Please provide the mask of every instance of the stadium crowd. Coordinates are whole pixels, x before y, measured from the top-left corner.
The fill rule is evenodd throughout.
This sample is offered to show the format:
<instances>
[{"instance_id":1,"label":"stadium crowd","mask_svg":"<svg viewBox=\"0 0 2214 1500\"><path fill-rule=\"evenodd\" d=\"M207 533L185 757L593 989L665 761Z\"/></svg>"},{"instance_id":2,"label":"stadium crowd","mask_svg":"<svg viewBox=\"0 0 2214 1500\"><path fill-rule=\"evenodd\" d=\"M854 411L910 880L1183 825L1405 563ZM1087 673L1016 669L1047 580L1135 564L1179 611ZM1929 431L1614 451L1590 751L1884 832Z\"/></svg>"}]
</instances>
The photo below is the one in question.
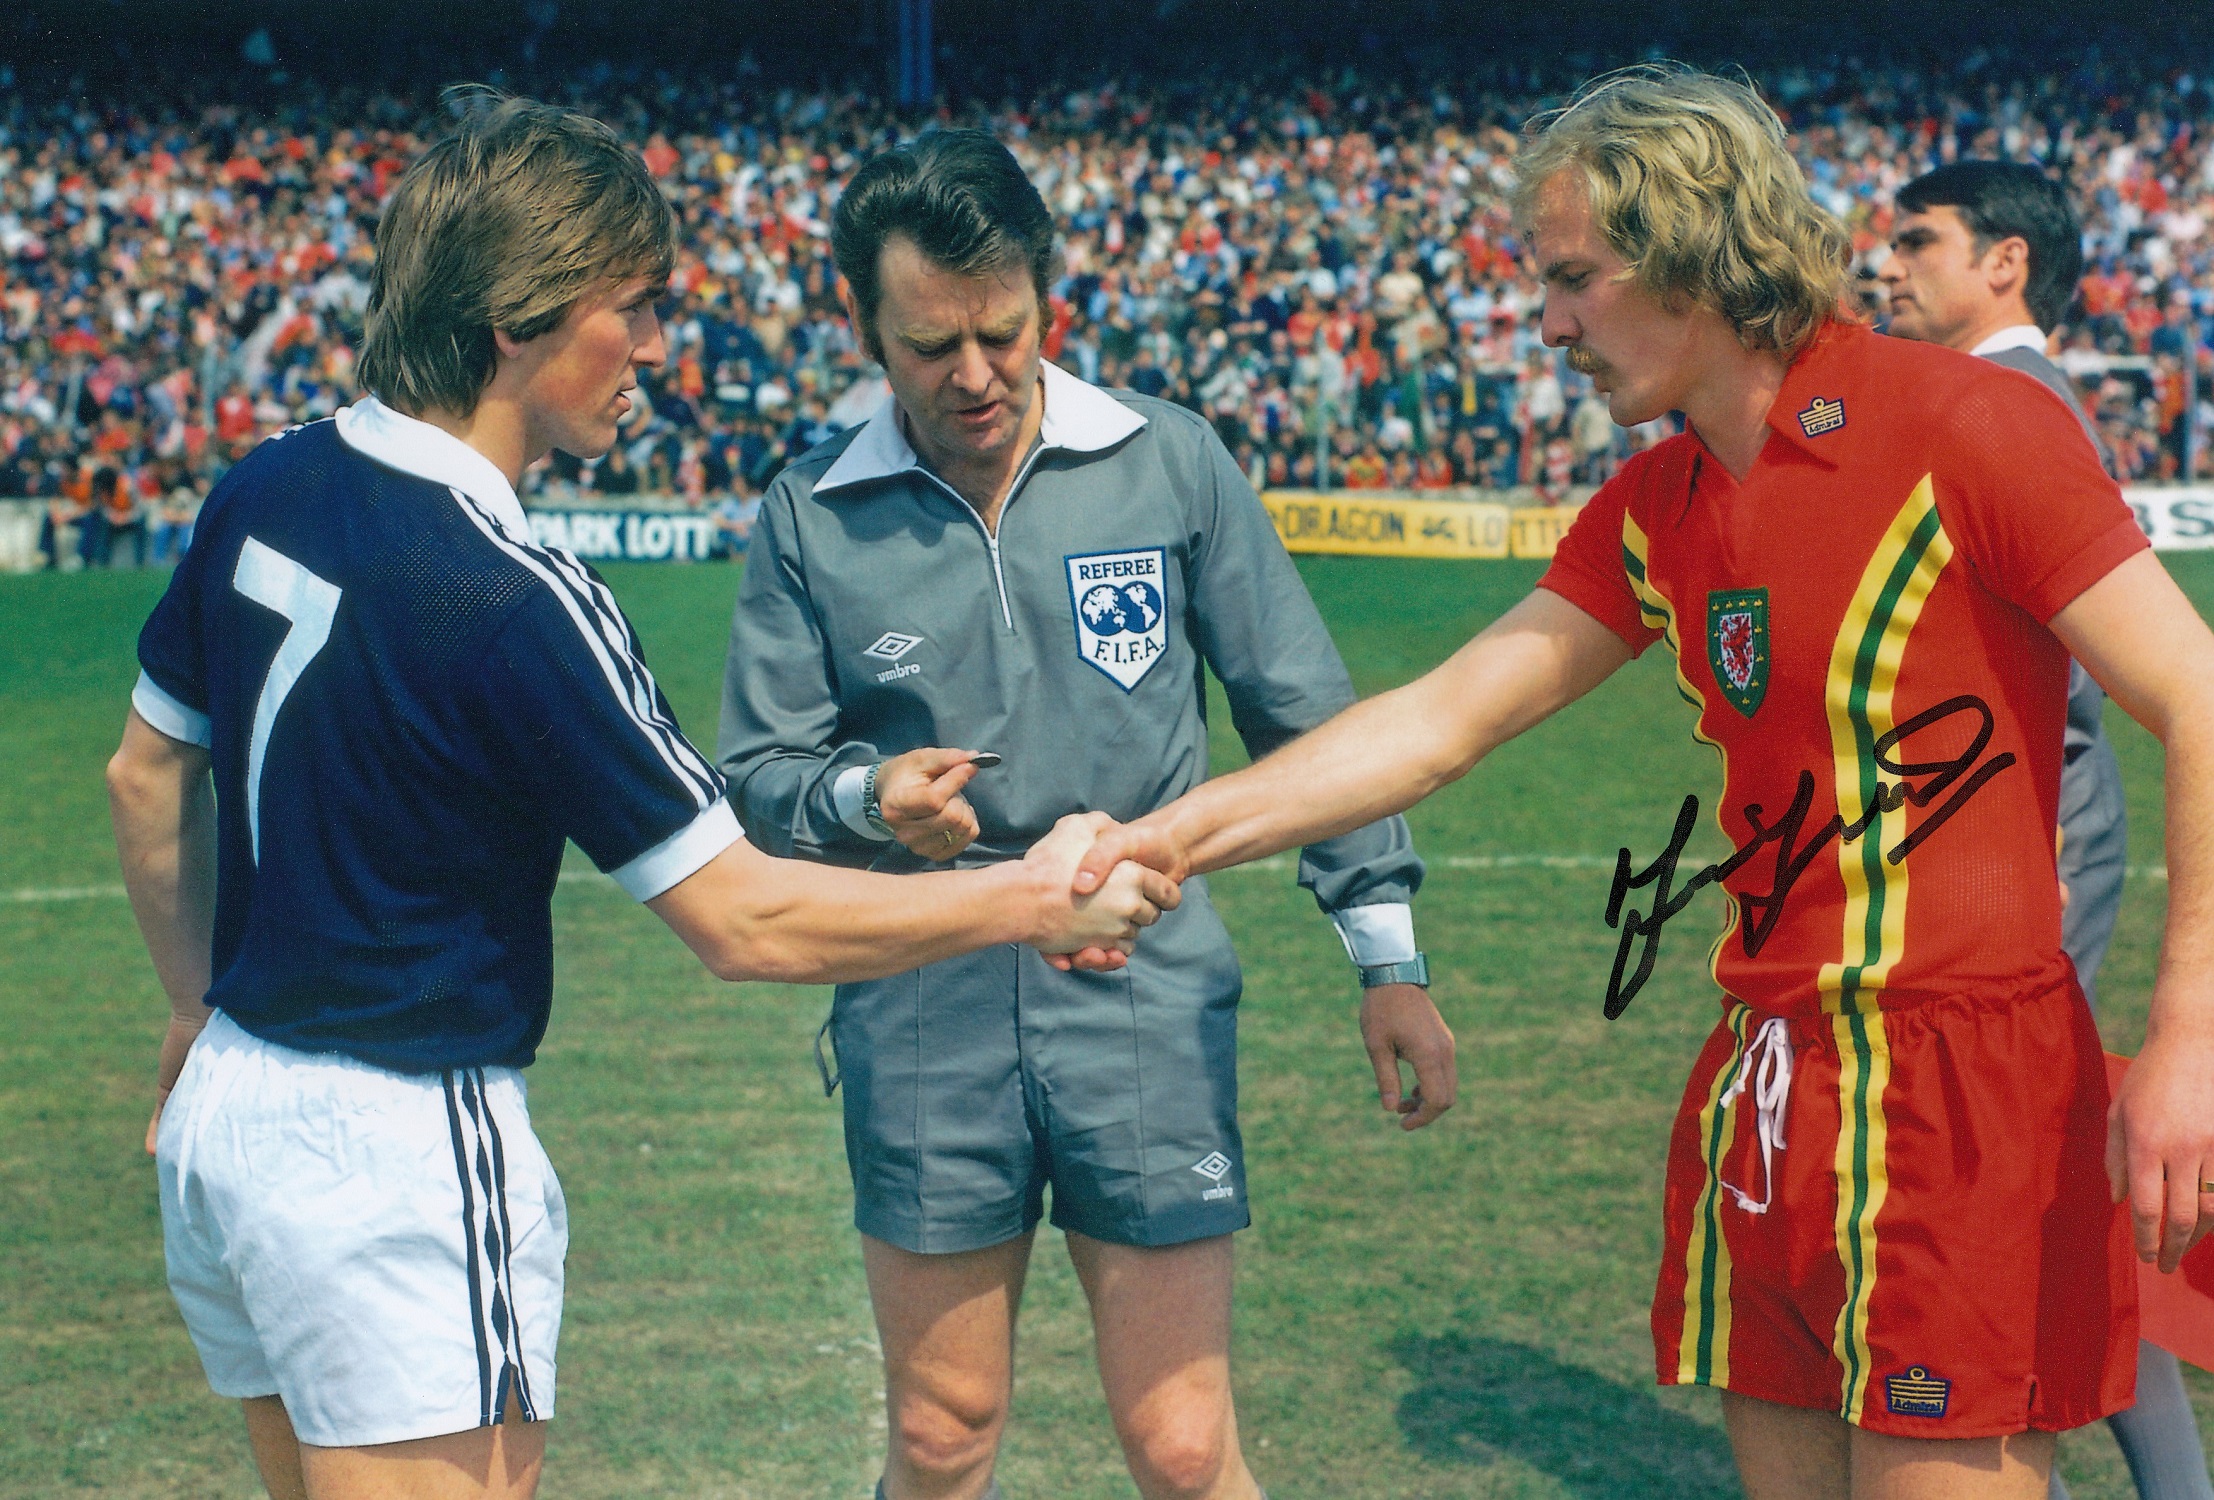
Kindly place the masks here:
<instances>
[{"instance_id":1,"label":"stadium crowd","mask_svg":"<svg viewBox=\"0 0 2214 1500\"><path fill-rule=\"evenodd\" d=\"M1260 485L1421 489L1533 487L1546 500L1601 480L1652 432L1618 433L1588 385L1539 343L1539 291L1503 202L1520 125L1551 98L1541 89L1372 83L1349 71L1334 80L1147 88L1102 84L956 113L1010 142L1063 222L1068 264L1056 290L1048 355L1091 380L1165 396L1206 414ZM208 101L242 94L210 79L203 94L104 102L35 93L0 68L0 495L49 497L53 549L73 530L86 562L164 559L188 532L196 495L260 437L348 402L375 223L387 187L432 128L426 100L290 80L263 113ZM604 67L555 91L633 138L679 213L683 248L665 313L671 355L626 443L597 466L551 465L533 476L538 496L665 494L721 509L726 533L743 533L749 497L789 458L868 413L882 388L839 313L827 237L830 203L858 158L914 126L863 93L794 93L744 69L721 78L626 77ZM2166 63L2091 60L2072 72L2019 75L1977 56L1944 77L1854 67L1761 74L1822 200L1849 222L1871 317L1898 184L1964 155L2034 160L2065 176L2084 215L2088 266L2074 317L2055 338L2131 480L2186 478L2186 410L2214 380L2214 101L2205 82Z\"/></svg>"}]
</instances>

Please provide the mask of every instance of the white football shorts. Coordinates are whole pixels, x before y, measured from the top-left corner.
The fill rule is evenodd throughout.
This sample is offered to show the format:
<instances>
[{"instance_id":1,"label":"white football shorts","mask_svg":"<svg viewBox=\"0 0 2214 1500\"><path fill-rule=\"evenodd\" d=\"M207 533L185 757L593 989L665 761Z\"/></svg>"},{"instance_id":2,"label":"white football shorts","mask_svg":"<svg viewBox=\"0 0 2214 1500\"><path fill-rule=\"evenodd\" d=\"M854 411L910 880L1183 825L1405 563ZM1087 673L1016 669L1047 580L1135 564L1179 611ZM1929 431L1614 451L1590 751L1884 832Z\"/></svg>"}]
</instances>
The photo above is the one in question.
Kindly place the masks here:
<instances>
[{"instance_id":1,"label":"white football shorts","mask_svg":"<svg viewBox=\"0 0 2214 1500\"><path fill-rule=\"evenodd\" d=\"M529 1124L522 1074L506 1067L402 1075L336 1054L308 1054L255 1038L218 1011L192 1049L160 1123L157 1158L168 1280L215 1393L230 1398L281 1395L299 1440L314 1446L354 1447L443 1435L497 1423L512 1396L526 1421L552 1417L567 1231L562 1189Z\"/></svg>"}]
</instances>

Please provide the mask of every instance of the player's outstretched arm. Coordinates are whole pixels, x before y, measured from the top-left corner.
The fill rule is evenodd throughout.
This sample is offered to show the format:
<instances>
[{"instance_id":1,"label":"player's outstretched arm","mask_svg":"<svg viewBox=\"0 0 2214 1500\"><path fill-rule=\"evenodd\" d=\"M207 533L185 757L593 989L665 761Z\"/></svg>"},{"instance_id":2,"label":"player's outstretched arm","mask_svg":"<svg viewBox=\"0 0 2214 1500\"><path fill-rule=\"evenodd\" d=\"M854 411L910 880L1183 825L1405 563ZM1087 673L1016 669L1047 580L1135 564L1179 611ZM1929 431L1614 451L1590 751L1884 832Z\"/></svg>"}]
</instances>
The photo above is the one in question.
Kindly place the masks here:
<instances>
[{"instance_id":1,"label":"player's outstretched arm","mask_svg":"<svg viewBox=\"0 0 2214 1500\"><path fill-rule=\"evenodd\" d=\"M1128 954L1142 929L1180 901L1174 881L1132 863L1114 869L1097 892L1078 895L1071 889L1077 861L1109 819L1094 814L1065 817L1024 859L968 871L892 876L769 857L741 839L682 882L647 903L720 978L838 984L882 977L996 943L1026 943L1050 953Z\"/></svg>"},{"instance_id":2,"label":"player's outstretched arm","mask_svg":"<svg viewBox=\"0 0 2214 1500\"><path fill-rule=\"evenodd\" d=\"M1094 890L1120 860L1136 860L1177 878L1234 865L1345 832L1407 808L1465 774L1485 755L1592 689L1631 658L1627 645L1602 623L1557 594L1535 590L1437 669L1412 683L1362 702L1248 768L1203 784L1167 807L1103 834L1079 867L1077 890Z\"/></svg>"},{"instance_id":3,"label":"player's outstretched arm","mask_svg":"<svg viewBox=\"0 0 2214 1500\"><path fill-rule=\"evenodd\" d=\"M2053 618L2052 629L2122 708L2162 742L2165 753L2168 913L2144 1045L2117 1094L2109 1116L2108 1170L2116 1198L2129 1197L2138 1254L2168 1270L2214 1223L2214 1064L2214 636L2151 552L2142 552L2117 567Z\"/></svg>"},{"instance_id":4,"label":"player's outstretched arm","mask_svg":"<svg viewBox=\"0 0 2214 1500\"><path fill-rule=\"evenodd\" d=\"M106 780L123 876L133 912L172 1010L158 1064L155 1107L146 1134L145 1149L152 1154L162 1108L210 1012L203 1001L210 984L215 881L215 807L206 749L159 734L134 709L128 716L122 742L107 766Z\"/></svg>"}]
</instances>

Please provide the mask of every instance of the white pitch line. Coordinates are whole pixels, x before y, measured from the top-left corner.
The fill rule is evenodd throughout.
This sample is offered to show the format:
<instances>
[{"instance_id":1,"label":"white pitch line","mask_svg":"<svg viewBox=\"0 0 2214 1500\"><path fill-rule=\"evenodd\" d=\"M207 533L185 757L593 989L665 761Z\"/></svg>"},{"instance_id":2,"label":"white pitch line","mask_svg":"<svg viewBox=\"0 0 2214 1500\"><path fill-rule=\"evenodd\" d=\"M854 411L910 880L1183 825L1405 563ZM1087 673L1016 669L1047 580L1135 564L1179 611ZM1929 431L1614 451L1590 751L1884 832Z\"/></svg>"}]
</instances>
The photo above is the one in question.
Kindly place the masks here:
<instances>
[{"instance_id":1,"label":"white pitch line","mask_svg":"<svg viewBox=\"0 0 2214 1500\"><path fill-rule=\"evenodd\" d=\"M1615 858L1588 854L1533 854L1457 855L1427 856L1430 868L1460 871L1481 871L1538 868L1570 870L1612 870L1616 864ZM93 900L124 900L126 888L119 884L33 887L0 892L0 904L57 904ZM1210 878L1252 872L1282 872L1296 869L1296 861L1281 854L1217 872ZM591 869L564 870L558 878L561 884L613 885L611 877ZM2126 866L2125 873L2128 879L2166 882L2169 878L2166 865Z\"/></svg>"},{"instance_id":2,"label":"white pitch line","mask_svg":"<svg viewBox=\"0 0 2214 1500\"><path fill-rule=\"evenodd\" d=\"M108 885L24 888L0 893L0 903L19 904L43 904L98 899L122 899L128 894L121 884Z\"/></svg>"}]
</instances>

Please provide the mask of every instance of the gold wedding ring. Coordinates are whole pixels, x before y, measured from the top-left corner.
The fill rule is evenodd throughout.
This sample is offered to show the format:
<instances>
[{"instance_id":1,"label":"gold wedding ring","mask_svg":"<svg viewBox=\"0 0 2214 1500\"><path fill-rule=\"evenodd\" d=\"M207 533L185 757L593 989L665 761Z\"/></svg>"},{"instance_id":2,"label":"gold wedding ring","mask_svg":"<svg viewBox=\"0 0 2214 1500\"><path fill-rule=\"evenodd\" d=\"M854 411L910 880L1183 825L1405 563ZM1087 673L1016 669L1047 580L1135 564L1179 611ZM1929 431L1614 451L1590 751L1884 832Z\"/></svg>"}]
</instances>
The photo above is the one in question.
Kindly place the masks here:
<instances>
[{"instance_id":1,"label":"gold wedding ring","mask_svg":"<svg viewBox=\"0 0 2214 1500\"><path fill-rule=\"evenodd\" d=\"M943 830L943 839L946 845L951 846L957 842L956 833L950 829ZM2214 1188L2210 1188L2209 1191L2214 1191Z\"/></svg>"}]
</instances>

